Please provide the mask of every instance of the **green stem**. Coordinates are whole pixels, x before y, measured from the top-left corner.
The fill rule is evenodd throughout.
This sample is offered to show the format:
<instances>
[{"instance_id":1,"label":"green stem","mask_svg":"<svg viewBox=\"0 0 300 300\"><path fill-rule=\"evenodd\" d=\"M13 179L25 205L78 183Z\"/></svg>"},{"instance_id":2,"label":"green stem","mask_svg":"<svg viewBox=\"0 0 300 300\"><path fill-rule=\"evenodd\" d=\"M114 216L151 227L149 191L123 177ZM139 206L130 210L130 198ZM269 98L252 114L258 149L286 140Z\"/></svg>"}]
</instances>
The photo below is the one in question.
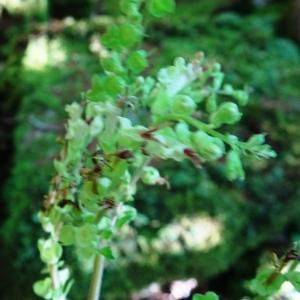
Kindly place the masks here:
<instances>
[{"instance_id":1,"label":"green stem","mask_svg":"<svg viewBox=\"0 0 300 300\"><path fill-rule=\"evenodd\" d=\"M239 141L235 144L229 137L219 132L210 126L210 125L196 119L192 117L183 115L173 114L175 115L170 115L165 118L165 119L175 121L181 120L192 126L196 127L196 128L205 132L214 137L218 138L228 145L232 148L235 146L237 146L241 149L248 151L252 151L245 142Z\"/></svg>"},{"instance_id":2,"label":"green stem","mask_svg":"<svg viewBox=\"0 0 300 300\"><path fill-rule=\"evenodd\" d=\"M193 126L199 129L204 131L212 136L216 137L231 145L232 143L229 138L221 133L220 133L214 129L209 125L205 123L195 119L195 118L183 115L174 115L174 118L178 119L176 120L180 119Z\"/></svg>"},{"instance_id":3,"label":"green stem","mask_svg":"<svg viewBox=\"0 0 300 300\"><path fill-rule=\"evenodd\" d=\"M95 258L94 264L92 277L90 287L88 296L87 300L98 300L100 299L100 295L103 277L104 266L105 262L104 257L100 255L97 255Z\"/></svg>"}]
</instances>

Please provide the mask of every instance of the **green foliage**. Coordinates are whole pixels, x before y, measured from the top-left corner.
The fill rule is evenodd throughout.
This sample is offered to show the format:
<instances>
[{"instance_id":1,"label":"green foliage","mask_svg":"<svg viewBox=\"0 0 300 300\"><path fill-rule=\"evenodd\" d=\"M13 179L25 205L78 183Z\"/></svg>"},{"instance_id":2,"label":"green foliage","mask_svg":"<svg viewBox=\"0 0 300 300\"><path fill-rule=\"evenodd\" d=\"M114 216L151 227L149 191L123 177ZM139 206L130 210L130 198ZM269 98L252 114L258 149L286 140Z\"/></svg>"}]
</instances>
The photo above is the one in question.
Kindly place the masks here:
<instances>
[{"instance_id":1,"label":"green foliage","mask_svg":"<svg viewBox=\"0 0 300 300\"><path fill-rule=\"evenodd\" d=\"M286 280L290 282L294 287L297 291L298 292L300 292L300 272L295 271L291 271L285 274L285 276Z\"/></svg>"},{"instance_id":2,"label":"green foliage","mask_svg":"<svg viewBox=\"0 0 300 300\"><path fill-rule=\"evenodd\" d=\"M208 292L204 295L202 295L198 294L193 296L193 300L219 300L219 297L214 293L212 292Z\"/></svg>"},{"instance_id":3,"label":"green foliage","mask_svg":"<svg viewBox=\"0 0 300 300\"><path fill-rule=\"evenodd\" d=\"M274 273L274 269L263 269L250 284L250 289L256 294L260 296L266 297L271 296L277 292L278 291L285 280L284 276L280 273L275 275L273 280L268 280L273 277L272 276Z\"/></svg>"},{"instance_id":4,"label":"green foliage","mask_svg":"<svg viewBox=\"0 0 300 300\"><path fill-rule=\"evenodd\" d=\"M146 52L142 50L140 50L132 53L129 57L127 63L129 70L130 70L137 74L141 73L148 66L148 62L146 56Z\"/></svg>"},{"instance_id":5,"label":"green foliage","mask_svg":"<svg viewBox=\"0 0 300 300\"><path fill-rule=\"evenodd\" d=\"M67 279L60 282L59 273L64 265L60 260L63 247L59 244L62 227L66 238L66 225L73 226L67 233L67 243L73 243L73 233L78 255L87 258L100 255L110 259L114 258L111 246L112 239L124 225L136 217L136 210L126 203L133 200L140 177L147 184L166 184L165 180L154 167L149 165L153 159L171 159L177 161L190 160L198 167L201 163L218 160L227 154L225 144L240 155L269 158L275 156L275 152L269 146L264 144L259 147L250 143L240 141L237 136L215 130L222 125L236 123L241 117L237 104L226 101L216 104L217 109L204 120L199 121L194 113L202 109L202 90L223 93L224 75L219 64L212 64L206 61L201 52L189 63L182 58L175 59L174 65L159 70L157 79L136 78L134 73L139 73L147 64L142 60L143 52L130 49L140 41L142 30L142 18L131 18L132 5L138 7L138 2L131 2L129 8L122 3L122 10L130 16L124 23L111 26L102 38L103 45L112 50L112 59L105 58L102 64L107 71L102 75L93 77L91 90L86 93L83 104L73 103L66 107L69 118L62 150L59 157L55 161L56 172L50 185L50 189L45 201L45 211L39 215L50 238L39 240L39 249L42 260L47 266L47 271L53 283L51 298L67 299L65 291L71 282ZM150 12L158 17L173 10L173 1L152 1L149 5ZM140 98L131 116L122 102L136 98ZM128 62L128 66L134 74L120 72L123 59ZM138 117L142 111L151 112L149 120L144 121ZM243 171L239 160L239 178ZM144 84L147 80L151 85L145 89ZM180 131L180 140L177 136L176 129ZM233 88L229 91L235 96ZM48 291L43 297L48 297Z\"/></svg>"},{"instance_id":6,"label":"green foliage","mask_svg":"<svg viewBox=\"0 0 300 300\"><path fill-rule=\"evenodd\" d=\"M296 46L287 40L276 38L273 31L275 19L267 12L262 11L255 15L241 17L234 15L210 16L207 12L216 4L206 0L193 6L193 1L181 4L170 24L166 22L154 27L149 26L154 45L159 44L159 55L152 64L158 69L167 64L176 56L183 55L187 58L200 48L209 54L211 58L221 61L227 75L226 80L240 88L235 93L224 83L222 93L188 95L197 102L203 97L205 101L200 105L210 114L216 111L221 101L233 101L240 105L247 103L247 93L241 88L246 81L255 91L247 108L240 108L244 115L243 122L236 131L247 140L251 133L268 132L268 139L281 153L274 163L258 162L241 155L247 170L247 182L228 184L222 179L225 171L229 179L238 175L227 170L230 150L225 164L217 162L214 166L207 166L199 172L185 163L184 171L170 165L160 165L163 175L170 178L174 192L142 188L137 203L139 213L135 222L135 235L116 243L112 250L117 255L121 270L115 270L114 265L108 266L105 295L111 299L127 299L131 291L140 288L154 280L166 281L191 275L187 270L205 282L235 264L255 268L253 260L238 260L247 249L261 250L262 245L285 232L286 226L296 226L299 210L296 204L297 194L297 176L299 149L299 119L297 115L297 97L299 90L296 67L299 60L299 52ZM38 231L33 213L41 196L47 189L47 182L52 171L49 162L57 151L54 132L41 132L28 125L24 118L33 111L35 115L40 115L51 124L60 124L64 115L60 98L64 102L78 97L74 96L84 89L82 85L88 79L73 80L74 73L92 73L97 63L85 65L90 56L80 52L81 71L74 71L72 63L66 68L56 68L41 85L40 81L46 73L40 73L23 82L26 90L25 103L20 112L20 125L16 135L17 155L7 198L13 207L10 221L3 231L9 240L13 241L16 235L21 254L13 254L21 268L31 267L23 278L29 280L36 256L32 245ZM130 251L126 252L126 244L131 245L132 241L139 240L137 250L147 241L148 245L153 244L162 228L185 215L206 214L224 222L223 243L208 251L196 250L192 254L187 246L182 247L182 254L176 255L141 251L136 258ZM188 145L192 129L184 122L179 122L174 129L181 143ZM101 60L104 70L123 77L129 63L116 55L117 61L112 70L104 66L104 59ZM146 94L151 85L152 78L145 78L141 92ZM102 237L111 236L110 226L98 232ZM98 185L109 187L111 180L103 176ZM232 287L229 299L244 278L240 277ZM139 141L124 139L124 149L129 144L138 145ZM59 92L54 96L48 85L54 86ZM263 136L257 136L257 142L251 141L258 147ZM50 107L51 115L43 114L45 107ZM36 172L36 161L44 172ZM137 128L133 128L129 135L135 136ZM276 100L271 103L265 100L276 96ZM71 298L84 298L76 295L77 288ZM241 298L241 291L237 291L236 297ZM231 94L232 99L228 99L225 93ZM148 262L150 253L154 261ZM39 190L27 187L39 186ZM168 35L170 26L173 34ZM171 263L177 261L176 267ZM122 132L127 135L126 128ZM242 239L243 243L236 244ZM79 41L83 44L88 41Z\"/></svg>"},{"instance_id":7,"label":"green foliage","mask_svg":"<svg viewBox=\"0 0 300 300\"><path fill-rule=\"evenodd\" d=\"M164 1L156 0L151 0L149 1L148 2L148 9L151 14L152 15L156 17L161 17L171 13L175 11L175 4L176 6L175 0L162 0Z\"/></svg>"}]
</instances>

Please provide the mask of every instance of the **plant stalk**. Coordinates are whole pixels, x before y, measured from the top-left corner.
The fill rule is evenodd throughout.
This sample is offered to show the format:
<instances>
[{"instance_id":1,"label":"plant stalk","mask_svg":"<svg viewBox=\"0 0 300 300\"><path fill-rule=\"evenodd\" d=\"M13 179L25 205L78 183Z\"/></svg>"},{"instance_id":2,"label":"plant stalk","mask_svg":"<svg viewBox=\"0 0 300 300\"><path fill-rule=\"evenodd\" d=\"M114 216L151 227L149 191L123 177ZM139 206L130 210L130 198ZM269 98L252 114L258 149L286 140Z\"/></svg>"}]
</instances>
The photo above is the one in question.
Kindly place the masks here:
<instances>
[{"instance_id":1,"label":"plant stalk","mask_svg":"<svg viewBox=\"0 0 300 300\"><path fill-rule=\"evenodd\" d=\"M99 300L100 298L101 289L102 283L103 275L105 260L103 256L101 255L97 255L95 258L94 264L92 277L87 300Z\"/></svg>"}]
</instances>

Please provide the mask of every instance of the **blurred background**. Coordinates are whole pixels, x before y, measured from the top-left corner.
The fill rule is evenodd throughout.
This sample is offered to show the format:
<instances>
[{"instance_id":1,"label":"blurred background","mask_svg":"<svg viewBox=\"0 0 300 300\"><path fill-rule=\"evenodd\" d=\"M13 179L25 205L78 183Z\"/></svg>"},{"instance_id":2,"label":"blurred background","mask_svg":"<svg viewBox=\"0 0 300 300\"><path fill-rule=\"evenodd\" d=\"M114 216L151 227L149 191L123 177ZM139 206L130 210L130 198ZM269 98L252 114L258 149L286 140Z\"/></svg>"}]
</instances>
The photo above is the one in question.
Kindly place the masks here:
<instances>
[{"instance_id":1,"label":"blurred background","mask_svg":"<svg viewBox=\"0 0 300 300\"><path fill-rule=\"evenodd\" d=\"M137 197L136 206L140 213L133 226L127 227L115 248L119 258L108 265L105 275L103 300L191 299L191 292L213 290L225 299L233 300L252 295L247 288L247 281L254 277L258 266L273 252L281 254L300 239L300 2L296 0L178 0L176 13L164 19L147 18L147 36L144 47L152 53L151 63L153 75L161 67L172 62L176 56L190 57L199 50L204 51L209 60L220 61L227 76L227 82L241 88L248 86L251 91L251 102L244 110L244 118L235 131L242 138L247 138L251 133L268 132L267 140L278 153L278 158L269 161L245 160L247 181L231 183L224 178L222 163L197 171L189 162L180 168L168 161L161 164L172 185L171 192L163 188L142 187ZM80 100L81 92L89 88L91 75L101 71L99 58L105 50L101 45L101 35L113 22L113 16L118 13L117 0L0 0L0 244L0 299L7 300L21 299L26 300L37 299L32 292L32 283L39 277L42 266L36 247L37 238L43 235L35 213L42 208L42 199L53 171L52 162L59 148L55 138L64 133L65 104ZM70 299L85 299L90 264L77 260L70 249L67 253L69 263L76 280ZM297 295L291 295L284 299L300 299Z\"/></svg>"}]
</instances>

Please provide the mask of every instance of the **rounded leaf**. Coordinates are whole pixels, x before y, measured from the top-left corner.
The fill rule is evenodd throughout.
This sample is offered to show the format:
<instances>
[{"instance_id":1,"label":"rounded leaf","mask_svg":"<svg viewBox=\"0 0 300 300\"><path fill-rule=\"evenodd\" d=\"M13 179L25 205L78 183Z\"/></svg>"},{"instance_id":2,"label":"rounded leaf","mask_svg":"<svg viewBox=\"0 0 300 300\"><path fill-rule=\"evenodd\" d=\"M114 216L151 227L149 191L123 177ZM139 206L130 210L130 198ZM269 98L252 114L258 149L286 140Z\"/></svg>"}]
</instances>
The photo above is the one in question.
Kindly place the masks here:
<instances>
[{"instance_id":1,"label":"rounded leaf","mask_svg":"<svg viewBox=\"0 0 300 300\"><path fill-rule=\"evenodd\" d=\"M45 239L40 239L38 242L38 247L40 252L40 256L42 261L47 264L53 264L57 263L62 255L62 249L61 245L57 242L50 238L51 239L43 240Z\"/></svg>"},{"instance_id":2,"label":"rounded leaf","mask_svg":"<svg viewBox=\"0 0 300 300\"><path fill-rule=\"evenodd\" d=\"M141 50L140 50L132 53L129 57L127 62L128 66L129 69L136 74L138 74L142 72L148 65L148 61L147 60L145 51Z\"/></svg>"},{"instance_id":3,"label":"rounded leaf","mask_svg":"<svg viewBox=\"0 0 300 300\"><path fill-rule=\"evenodd\" d=\"M141 40L142 35L142 31L140 27L130 24L121 24L119 28L120 31L119 32L120 36L119 36L121 44L121 46L127 48L133 46Z\"/></svg>"},{"instance_id":4,"label":"rounded leaf","mask_svg":"<svg viewBox=\"0 0 300 300\"><path fill-rule=\"evenodd\" d=\"M118 95L119 94L123 93L123 92L125 88L125 84L124 80L120 77L113 74L111 75L109 75L106 80L106 85L105 87L108 94L114 97Z\"/></svg>"},{"instance_id":5,"label":"rounded leaf","mask_svg":"<svg viewBox=\"0 0 300 300\"><path fill-rule=\"evenodd\" d=\"M197 294L193 296L192 300L219 300L219 297L213 292L207 292L207 293L203 295Z\"/></svg>"},{"instance_id":6,"label":"rounded leaf","mask_svg":"<svg viewBox=\"0 0 300 300\"><path fill-rule=\"evenodd\" d=\"M89 247L89 246L94 244L97 242L98 234L98 230L96 225L92 224L85 224L81 226L76 228L75 235L77 244L81 247Z\"/></svg>"},{"instance_id":7,"label":"rounded leaf","mask_svg":"<svg viewBox=\"0 0 300 300\"><path fill-rule=\"evenodd\" d=\"M139 1L135 0L121 0L120 3L120 8L123 13L129 16L138 16L140 15L138 10L139 8Z\"/></svg>"},{"instance_id":8,"label":"rounded leaf","mask_svg":"<svg viewBox=\"0 0 300 300\"><path fill-rule=\"evenodd\" d=\"M67 224L62 227L60 233L60 241L66 246L68 246L74 244L75 240L75 233L74 228L71 224Z\"/></svg>"},{"instance_id":9,"label":"rounded leaf","mask_svg":"<svg viewBox=\"0 0 300 300\"><path fill-rule=\"evenodd\" d=\"M50 278L48 277L46 278L38 281L34 283L33 288L35 294L43 298L47 299L51 299L52 295L52 282Z\"/></svg>"},{"instance_id":10,"label":"rounded leaf","mask_svg":"<svg viewBox=\"0 0 300 300\"><path fill-rule=\"evenodd\" d=\"M148 6L149 13L156 17L161 17L174 12L175 10L176 5L175 0L150 0Z\"/></svg>"},{"instance_id":11,"label":"rounded leaf","mask_svg":"<svg viewBox=\"0 0 300 300\"><path fill-rule=\"evenodd\" d=\"M103 69L107 72L111 72L119 75L124 73L125 71L122 65L121 66L121 62L117 55L111 55L113 56L103 58L102 57L101 62Z\"/></svg>"}]
</instances>

